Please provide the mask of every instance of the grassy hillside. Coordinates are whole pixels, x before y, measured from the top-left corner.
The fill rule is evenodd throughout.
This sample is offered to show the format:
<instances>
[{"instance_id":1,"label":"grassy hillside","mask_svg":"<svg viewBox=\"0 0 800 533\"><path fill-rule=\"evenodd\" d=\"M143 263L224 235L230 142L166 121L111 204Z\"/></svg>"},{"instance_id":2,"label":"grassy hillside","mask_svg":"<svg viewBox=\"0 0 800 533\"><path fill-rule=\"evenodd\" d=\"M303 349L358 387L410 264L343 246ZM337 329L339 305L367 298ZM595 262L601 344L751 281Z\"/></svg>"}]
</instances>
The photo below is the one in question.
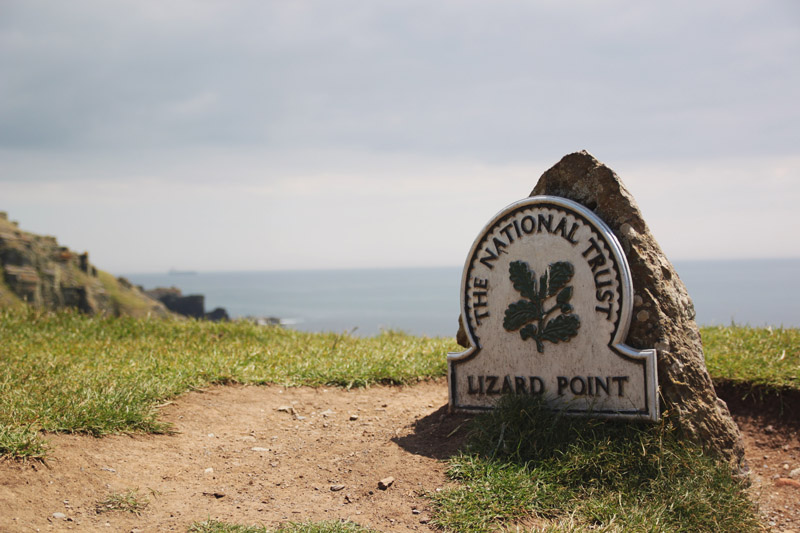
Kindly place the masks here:
<instances>
[{"instance_id":1,"label":"grassy hillside","mask_svg":"<svg viewBox=\"0 0 800 533\"><path fill-rule=\"evenodd\" d=\"M55 237L38 235L19 229L16 223L8 220L5 212L0 212L0 309L21 309L28 306L41 310L77 309L87 314L144 317L149 315L162 317L171 315L161 303L149 297L130 283L98 269L89 263L88 253L79 254L58 243Z\"/></svg>"},{"instance_id":2,"label":"grassy hillside","mask_svg":"<svg viewBox=\"0 0 800 533\"><path fill-rule=\"evenodd\" d=\"M420 338L390 331L374 338L358 338L343 334L311 334L275 327L263 327L243 322L223 323L86 316L75 312L48 313L27 309L0 313L0 455L41 455L40 431L82 432L97 435L118 431L164 431L152 408L156 403L186 391L214 383L240 382L257 384L362 386L374 383L404 383L446 375L446 352L459 350L452 340ZM702 328L709 371L715 380L752 384L772 390L800 390L800 329Z\"/></svg>"},{"instance_id":3,"label":"grassy hillside","mask_svg":"<svg viewBox=\"0 0 800 533\"><path fill-rule=\"evenodd\" d=\"M169 429L157 419L156 404L192 389L215 383L240 383L356 387L379 383L398 384L445 376L447 351L459 351L451 339L428 339L390 331L369 339L340 334L313 334L240 322L224 323L89 316L74 312L48 313L27 309L0 313L0 457L41 458L47 455L45 432L72 432L99 435L123 431L165 432ZM450 473L458 486L432 497L440 527L447 531L486 531L542 520L553 530L651 531L756 531L760 526L740 480L697 448L676 438L671 427L557 417L520 397L477 420L468 449L450 460ZM710 372L715 379L750 384L777 391L800 390L800 331L728 327L702 329ZM206 524L210 531L230 531L225 524Z\"/></svg>"},{"instance_id":4,"label":"grassy hillside","mask_svg":"<svg viewBox=\"0 0 800 533\"><path fill-rule=\"evenodd\" d=\"M447 339L425 339L392 332L364 340L344 334L311 334L275 327L257 326L246 322L216 323L188 320L145 320L128 317L89 317L76 312L44 313L30 310L26 312L0 312L0 455L37 456L44 454L38 431L78 432L99 435L117 431L165 431L153 408L158 402L192 389L215 383L279 383L285 385L334 385L349 387L380 383L407 383L445 374L445 353L458 347Z\"/></svg>"},{"instance_id":5,"label":"grassy hillside","mask_svg":"<svg viewBox=\"0 0 800 533\"><path fill-rule=\"evenodd\" d=\"M1 264L0 267L0 309L22 310L26 305L9 286L5 283L5 273Z\"/></svg>"}]
</instances>

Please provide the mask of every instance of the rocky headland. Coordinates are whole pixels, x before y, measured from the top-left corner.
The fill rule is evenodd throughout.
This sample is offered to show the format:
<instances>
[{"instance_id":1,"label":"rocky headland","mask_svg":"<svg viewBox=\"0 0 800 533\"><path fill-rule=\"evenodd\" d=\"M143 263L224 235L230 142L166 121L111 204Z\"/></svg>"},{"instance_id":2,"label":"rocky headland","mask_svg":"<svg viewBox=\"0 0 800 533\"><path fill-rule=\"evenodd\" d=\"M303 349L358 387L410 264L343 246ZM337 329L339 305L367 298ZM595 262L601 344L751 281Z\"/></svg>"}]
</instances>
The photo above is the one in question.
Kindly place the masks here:
<instances>
[{"instance_id":1,"label":"rocky headland","mask_svg":"<svg viewBox=\"0 0 800 533\"><path fill-rule=\"evenodd\" d=\"M226 309L218 308L206 313L203 295L182 295L178 288L159 288L148 290L132 284L125 277L116 277L107 272L100 270L90 263L88 252L78 253L58 243L56 237L37 235L20 229L17 221L10 221L6 212L0 212L0 308L50 310L74 309L87 314L104 316L165 317L183 316L211 320L228 320Z\"/></svg>"},{"instance_id":2,"label":"rocky headland","mask_svg":"<svg viewBox=\"0 0 800 533\"><path fill-rule=\"evenodd\" d=\"M75 309L90 315L115 316L152 316L165 317L173 314L160 302L152 298L123 278L118 278L97 268L90 263L88 252L78 253L60 245L54 236L41 236L19 229L17 222L9 220L6 212L0 212L0 308L17 308L22 309L26 306L41 310Z\"/></svg>"},{"instance_id":3,"label":"rocky headland","mask_svg":"<svg viewBox=\"0 0 800 533\"><path fill-rule=\"evenodd\" d=\"M200 294L183 295L180 289L173 287L166 288L162 287L148 290L138 287L148 296L159 301L169 310L180 315L199 319L203 319L215 321L228 320L230 319L226 309L218 307L208 312L205 311L205 296Z\"/></svg>"}]
</instances>

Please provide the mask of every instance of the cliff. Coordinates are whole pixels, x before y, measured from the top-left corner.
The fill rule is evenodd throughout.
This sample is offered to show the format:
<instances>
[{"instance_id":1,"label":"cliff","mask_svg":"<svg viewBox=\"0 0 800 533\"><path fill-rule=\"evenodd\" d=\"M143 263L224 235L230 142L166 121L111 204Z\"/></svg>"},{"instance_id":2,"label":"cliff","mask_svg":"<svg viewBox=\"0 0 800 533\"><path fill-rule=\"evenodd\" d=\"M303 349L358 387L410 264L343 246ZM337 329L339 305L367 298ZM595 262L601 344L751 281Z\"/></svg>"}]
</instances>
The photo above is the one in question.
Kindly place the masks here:
<instances>
[{"instance_id":1,"label":"cliff","mask_svg":"<svg viewBox=\"0 0 800 533\"><path fill-rule=\"evenodd\" d=\"M117 278L90 265L88 253L79 254L59 245L55 237L37 235L20 230L16 222L9 221L6 212L0 212L0 308L22 308L27 305L41 310L56 310L73 308L90 315L141 316L151 315L163 317L172 315L162 303L152 298L123 278Z\"/></svg>"},{"instance_id":2,"label":"cliff","mask_svg":"<svg viewBox=\"0 0 800 533\"><path fill-rule=\"evenodd\" d=\"M168 309L183 316L199 319L204 319L214 321L225 321L229 320L229 316L227 312L224 308L218 307L209 312L205 312L205 295L195 294L184 296L179 288L173 287L159 287L151 290L144 289L144 293L148 296L159 301Z\"/></svg>"}]
</instances>

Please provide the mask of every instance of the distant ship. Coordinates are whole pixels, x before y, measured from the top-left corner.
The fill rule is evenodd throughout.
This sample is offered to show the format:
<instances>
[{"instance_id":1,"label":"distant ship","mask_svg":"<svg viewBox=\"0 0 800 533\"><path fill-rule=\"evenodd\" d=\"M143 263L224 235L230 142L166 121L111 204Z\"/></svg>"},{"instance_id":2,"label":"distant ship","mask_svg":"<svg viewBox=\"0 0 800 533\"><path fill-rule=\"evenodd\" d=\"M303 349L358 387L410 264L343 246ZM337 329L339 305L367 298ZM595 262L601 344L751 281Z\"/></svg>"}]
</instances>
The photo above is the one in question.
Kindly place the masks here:
<instances>
[{"instance_id":1,"label":"distant ship","mask_svg":"<svg viewBox=\"0 0 800 533\"><path fill-rule=\"evenodd\" d=\"M198 273L197 271L187 270L183 270L171 269L168 271L168 275L197 275Z\"/></svg>"}]
</instances>

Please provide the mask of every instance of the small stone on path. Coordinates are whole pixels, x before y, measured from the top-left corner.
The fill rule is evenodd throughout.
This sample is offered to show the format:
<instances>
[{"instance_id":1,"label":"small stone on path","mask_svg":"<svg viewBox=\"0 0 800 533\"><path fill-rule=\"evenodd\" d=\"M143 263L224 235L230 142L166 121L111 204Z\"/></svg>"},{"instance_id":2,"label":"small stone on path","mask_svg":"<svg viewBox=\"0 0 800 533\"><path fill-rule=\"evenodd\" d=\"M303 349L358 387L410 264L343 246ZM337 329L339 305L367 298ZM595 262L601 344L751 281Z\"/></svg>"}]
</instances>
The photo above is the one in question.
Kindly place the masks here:
<instances>
[{"instance_id":1,"label":"small stone on path","mask_svg":"<svg viewBox=\"0 0 800 533\"><path fill-rule=\"evenodd\" d=\"M54 512L56 513L53 513L52 517L56 519L62 520L66 518L66 516L64 513L58 512Z\"/></svg>"},{"instance_id":2,"label":"small stone on path","mask_svg":"<svg viewBox=\"0 0 800 533\"><path fill-rule=\"evenodd\" d=\"M381 490L387 490L394 482L395 480L396 479L390 476L380 480L378 483L378 488Z\"/></svg>"},{"instance_id":3,"label":"small stone on path","mask_svg":"<svg viewBox=\"0 0 800 533\"><path fill-rule=\"evenodd\" d=\"M335 492L343 490L345 487L345 485L341 484L335 484L330 487L330 490Z\"/></svg>"}]
</instances>

